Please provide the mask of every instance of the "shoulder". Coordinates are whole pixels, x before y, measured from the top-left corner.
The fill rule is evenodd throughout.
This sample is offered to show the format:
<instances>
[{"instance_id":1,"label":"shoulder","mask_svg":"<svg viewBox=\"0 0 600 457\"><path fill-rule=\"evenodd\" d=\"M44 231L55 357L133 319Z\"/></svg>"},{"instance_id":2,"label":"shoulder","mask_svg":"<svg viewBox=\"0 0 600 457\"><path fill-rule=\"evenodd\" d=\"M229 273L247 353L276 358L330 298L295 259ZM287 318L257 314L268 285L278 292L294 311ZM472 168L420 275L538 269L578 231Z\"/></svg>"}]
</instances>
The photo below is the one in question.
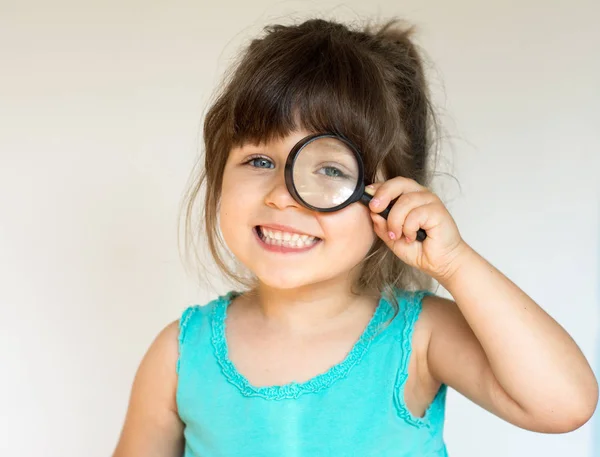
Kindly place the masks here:
<instances>
[{"instance_id":1,"label":"shoulder","mask_svg":"<svg viewBox=\"0 0 600 457\"><path fill-rule=\"evenodd\" d=\"M185 308L180 317L168 324L160 330L149 347L141 364L165 369L165 375L171 375L175 378L179 370L180 357L184 344L194 337L206 319L206 317L218 304L222 302L223 297L219 297L204 305L195 304Z\"/></svg>"},{"instance_id":2,"label":"shoulder","mask_svg":"<svg viewBox=\"0 0 600 457\"><path fill-rule=\"evenodd\" d=\"M404 291L399 294L399 313L401 317L404 337L411 345L411 352L416 353L418 358L426 361L428 352L431 348L430 344L433 337L447 331L447 329L460 327L463 320L462 314L454 301L442 297L426 290Z\"/></svg>"},{"instance_id":3,"label":"shoulder","mask_svg":"<svg viewBox=\"0 0 600 457\"><path fill-rule=\"evenodd\" d=\"M203 321L207 319L213 312L224 309L231 300L240 293L235 291L231 291L218 296L205 304L195 304L188 307L182 312L181 317L177 320L180 333L180 343L186 338L186 334Z\"/></svg>"},{"instance_id":4,"label":"shoulder","mask_svg":"<svg viewBox=\"0 0 600 457\"><path fill-rule=\"evenodd\" d=\"M397 387L397 399L399 410L402 416L411 423L421 425L437 420L444 415L438 412L444 400L441 384L433 378L428 365L428 352L430 345L434 321L438 319L438 307L445 303L444 299L427 290L408 291L404 290L397 293L398 309L398 326L401 330L396 332L401 338L402 355L399 380Z\"/></svg>"},{"instance_id":5,"label":"shoulder","mask_svg":"<svg viewBox=\"0 0 600 457\"><path fill-rule=\"evenodd\" d=\"M418 290L414 291L404 290L396 290L394 294L398 308L398 314L395 319L398 321L398 325L408 331L412 332L418 329L428 328L433 316L440 305L445 299L442 298L427 290Z\"/></svg>"},{"instance_id":6,"label":"shoulder","mask_svg":"<svg viewBox=\"0 0 600 457\"><path fill-rule=\"evenodd\" d=\"M178 416L176 400L176 392L177 378L175 372L175 366L177 358L177 347L178 321L176 320L165 326L156 336L147 350L135 374L125 421L114 456L135 455L148 455L157 449L173 455L180 452L182 445L183 428Z\"/></svg>"},{"instance_id":7,"label":"shoulder","mask_svg":"<svg viewBox=\"0 0 600 457\"><path fill-rule=\"evenodd\" d=\"M177 336L176 340L178 348L179 356L176 366L177 373L179 373L181 359L187 353L192 353L206 338L212 331L212 319L220 320L224 318L227 306L233 298L241 293L233 290L217 297L203 305L195 304L188 307L182 312L180 319L176 320Z\"/></svg>"},{"instance_id":8,"label":"shoulder","mask_svg":"<svg viewBox=\"0 0 600 457\"><path fill-rule=\"evenodd\" d=\"M175 373L175 368L178 356L178 348L179 320L174 320L164 327L156 336L150 345L144 357L140 366L140 370L149 371L164 378L173 376Z\"/></svg>"},{"instance_id":9,"label":"shoulder","mask_svg":"<svg viewBox=\"0 0 600 457\"><path fill-rule=\"evenodd\" d=\"M175 323L176 336L175 340L179 356L183 354L186 346L193 345L199 334L203 333L202 328L206 322L211 310L216 306L214 301L204 305L193 305L186 308L179 319ZM176 364L176 370L179 374L180 362L179 357Z\"/></svg>"},{"instance_id":10,"label":"shoulder","mask_svg":"<svg viewBox=\"0 0 600 457\"><path fill-rule=\"evenodd\" d=\"M172 375L175 379L179 369L180 357L184 346L189 340L194 338L205 321L208 314L217 306L222 303L225 296L221 296L203 305L196 304L186 307L180 317L166 325L155 337L143 359L142 365L147 365L155 368L160 367L164 369L165 375Z\"/></svg>"},{"instance_id":11,"label":"shoulder","mask_svg":"<svg viewBox=\"0 0 600 457\"><path fill-rule=\"evenodd\" d=\"M173 344L176 346L177 339L179 332L179 319L178 319L171 322L164 327L160 330L155 339L156 343L160 346L172 346Z\"/></svg>"},{"instance_id":12,"label":"shoulder","mask_svg":"<svg viewBox=\"0 0 600 457\"><path fill-rule=\"evenodd\" d=\"M147 399L152 396L159 403L166 405L166 409L175 410L174 394L176 389L176 375L175 368L177 363L178 353L178 347L177 342L179 330L178 325L178 319L168 324L157 334L145 353L139 366L135 378L133 392L141 398Z\"/></svg>"},{"instance_id":13,"label":"shoulder","mask_svg":"<svg viewBox=\"0 0 600 457\"><path fill-rule=\"evenodd\" d=\"M435 295L429 295L423 299L421 318L415 327L415 336L413 344L421 362L421 378L433 383L445 378L439 372L446 370L448 365L455 365L459 362L454 356L467 357L471 348L478 344L469 326L455 301ZM468 363L473 364L475 359L471 357Z\"/></svg>"},{"instance_id":14,"label":"shoulder","mask_svg":"<svg viewBox=\"0 0 600 457\"><path fill-rule=\"evenodd\" d=\"M438 335L450 328L461 327L464 320L462 314L454 301L429 292L421 296L419 317L415 324L415 339L423 346L427 349L431 339L434 335Z\"/></svg>"},{"instance_id":15,"label":"shoulder","mask_svg":"<svg viewBox=\"0 0 600 457\"><path fill-rule=\"evenodd\" d=\"M444 299L427 290L418 290L414 291L404 290L395 290L394 295L398 307L397 314L394 318L394 337L401 342L403 349L405 360L405 364L408 364L408 359L411 355L416 353L416 358L421 358L426 356L428 347L432 332L434 322L437 320L438 309Z\"/></svg>"},{"instance_id":16,"label":"shoulder","mask_svg":"<svg viewBox=\"0 0 600 457\"><path fill-rule=\"evenodd\" d=\"M454 301L434 294L429 294L424 297L422 301L422 315L420 321L419 326L426 330L432 334L440 331L440 330L459 323L464 319L460 310Z\"/></svg>"}]
</instances>

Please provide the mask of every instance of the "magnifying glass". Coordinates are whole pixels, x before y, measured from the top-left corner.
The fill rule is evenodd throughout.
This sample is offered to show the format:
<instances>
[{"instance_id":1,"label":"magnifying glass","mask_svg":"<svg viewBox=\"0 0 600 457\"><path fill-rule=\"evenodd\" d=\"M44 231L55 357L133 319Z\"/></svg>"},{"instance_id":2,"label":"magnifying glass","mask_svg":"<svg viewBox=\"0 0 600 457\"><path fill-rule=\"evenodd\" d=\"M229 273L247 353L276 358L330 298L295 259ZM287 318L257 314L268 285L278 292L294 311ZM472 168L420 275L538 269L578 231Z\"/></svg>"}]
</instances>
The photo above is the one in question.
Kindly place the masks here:
<instances>
[{"instance_id":1,"label":"magnifying glass","mask_svg":"<svg viewBox=\"0 0 600 457\"><path fill-rule=\"evenodd\" d=\"M285 167L285 180L288 191L297 202L309 209L321 212L331 212L339 210L355 202L359 201L367 206L373 196L366 191L364 179L364 165L359 150L348 139L332 133L322 133L308 136L299 141L289 153ZM427 237L426 232L422 229L418 229L417 240L422 241ZM379 214L386 219L395 201Z\"/></svg>"}]
</instances>

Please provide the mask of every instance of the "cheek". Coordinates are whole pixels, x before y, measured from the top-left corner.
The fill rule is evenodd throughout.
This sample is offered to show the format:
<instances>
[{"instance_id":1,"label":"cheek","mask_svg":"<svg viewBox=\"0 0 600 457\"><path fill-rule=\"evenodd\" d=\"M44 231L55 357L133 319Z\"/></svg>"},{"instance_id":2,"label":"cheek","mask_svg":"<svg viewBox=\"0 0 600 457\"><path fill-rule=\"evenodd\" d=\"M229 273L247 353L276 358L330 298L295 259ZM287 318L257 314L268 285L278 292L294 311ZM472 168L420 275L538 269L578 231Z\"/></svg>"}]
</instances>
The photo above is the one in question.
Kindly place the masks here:
<instances>
[{"instance_id":1,"label":"cheek","mask_svg":"<svg viewBox=\"0 0 600 457\"><path fill-rule=\"evenodd\" d=\"M374 231L372 221L370 217L370 211L363 205L359 203L355 203L339 211L332 213L320 213L318 217L327 240L339 250L343 252L345 256L357 257L361 260L365 257L373 244L377 236ZM349 244L354 249L348 249Z\"/></svg>"},{"instance_id":2,"label":"cheek","mask_svg":"<svg viewBox=\"0 0 600 457\"><path fill-rule=\"evenodd\" d=\"M237 239L241 230L245 230L247 226L246 222L253 208L256 204L256 195L257 191L256 186L249 185L248 181L241 179L233 173L229 173L226 171L223 176L219 206L219 223L221 231L227 244L232 248L231 243Z\"/></svg>"},{"instance_id":3,"label":"cheek","mask_svg":"<svg viewBox=\"0 0 600 457\"><path fill-rule=\"evenodd\" d=\"M247 213L251 205L255 205L260 189L256 182L249 179L247 177L233 171L229 172L226 171L223 176L220 199L221 217L232 216L240 217Z\"/></svg>"}]
</instances>

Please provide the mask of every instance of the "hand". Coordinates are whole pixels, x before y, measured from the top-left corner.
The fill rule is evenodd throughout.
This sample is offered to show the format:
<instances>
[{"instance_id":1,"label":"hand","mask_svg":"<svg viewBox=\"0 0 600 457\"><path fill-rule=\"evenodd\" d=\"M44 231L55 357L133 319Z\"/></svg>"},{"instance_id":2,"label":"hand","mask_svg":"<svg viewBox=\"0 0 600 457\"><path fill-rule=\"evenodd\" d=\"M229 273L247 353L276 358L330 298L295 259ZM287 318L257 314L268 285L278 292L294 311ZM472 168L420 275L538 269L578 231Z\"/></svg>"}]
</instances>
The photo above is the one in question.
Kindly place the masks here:
<instances>
[{"instance_id":1,"label":"hand","mask_svg":"<svg viewBox=\"0 0 600 457\"><path fill-rule=\"evenodd\" d=\"M397 177L382 183L376 183L368 186L375 190L373 198L369 204L375 232L401 261L425 272L439 281L447 279L454 273L467 246L460 235L456 223L439 197L413 180L402 177ZM428 237L422 242L415 241L419 227L426 231ZM397 198L390 211L387 220L378 214Z\"/></svg>"}]
</instances>

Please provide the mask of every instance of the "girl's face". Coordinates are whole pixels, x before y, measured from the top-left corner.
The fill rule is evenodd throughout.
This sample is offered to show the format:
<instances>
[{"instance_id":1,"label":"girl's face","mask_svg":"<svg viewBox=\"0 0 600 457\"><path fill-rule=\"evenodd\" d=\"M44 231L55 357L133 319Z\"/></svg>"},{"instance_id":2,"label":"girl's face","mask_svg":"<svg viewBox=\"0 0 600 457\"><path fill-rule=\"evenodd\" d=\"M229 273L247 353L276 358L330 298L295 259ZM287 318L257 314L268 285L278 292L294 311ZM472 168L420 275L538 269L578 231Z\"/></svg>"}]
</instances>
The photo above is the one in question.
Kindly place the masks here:
<instances>
[{"instance_id":1,"label":"girl's face","mask_svg":"<svg viewBox=\"0 0 600 457\"><path fill-rule=\"evenodd\" d=\"M295 201L286 188L284 176L284 167L289 152L297 142L312 132L300 130L279 141L274 141L266 145L255 146L250 144L231 150L224 170L220 208L220 227L227 245L237 259L253 272L261 282L271 287L285 289L296 288L334 279L347 280L351 269L364 259L376 238L368 209L360 203L354 203L341 210L330 213L320 213L305 208Z\"/></svg>"}]
</instances>

